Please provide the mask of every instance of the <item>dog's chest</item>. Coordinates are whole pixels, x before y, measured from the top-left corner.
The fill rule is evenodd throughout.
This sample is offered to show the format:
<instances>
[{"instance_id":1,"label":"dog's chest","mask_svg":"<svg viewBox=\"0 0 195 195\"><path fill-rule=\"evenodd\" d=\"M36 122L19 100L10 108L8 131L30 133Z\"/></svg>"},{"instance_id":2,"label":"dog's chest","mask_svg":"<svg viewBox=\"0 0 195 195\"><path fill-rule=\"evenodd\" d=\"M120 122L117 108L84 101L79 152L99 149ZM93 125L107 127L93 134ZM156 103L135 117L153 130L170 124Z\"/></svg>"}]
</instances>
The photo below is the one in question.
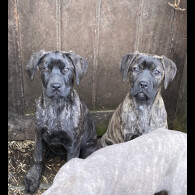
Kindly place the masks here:
<instances>
[{"instance_id":1,"label":"dog's chest","mask_svg":"<svg viewBox=\"0 0 195 195\"><path fill-rule=\"evenodd\" d=\"M167 116L166 112L162 98L159 98L157 102L155 102L152 106L142 105L136 105L131 99L127 98L126 98L122 107L123 110L122 115L122 127L124 131L124 134L128 134L130 133L136 135L140 135L144 133L146 133L155 129L161 127L167 128L167 119L166 121Z\"/></svg>"},{"instance_id":2,"label":"dog's chest","mask_svg":"<svg viewBox=\"0 0 195 195\"><path fill-rule=\"evenodd\" d=\"M122 128L124 132L124 134L128 134L130 133L134 135L138 134L139 135L145 133L149 128L151 124L150 123L150 117L151 119L150 113L146 108L142 107L141 107L137 109L140 109L138 110L133 109L129 110L129 108L125 108L126 112L123 112L122 115Z\"/></svg>"},{"instance_id":3,"label":"dog's chest","mask_svg":"<svg viewBox=\"0 0 195 195\"><path fill-rule=\"evenodd\" d=\"M80 107L79 107L75 105L70 105L66 104L61 110L57 110L51 106L51 105L45 108L44 108L37 106L36 117L36 122L38 127L43 129L49 133L49 135L53 135L52 134L60 131L65 132L71 136L72 135L77 131L79 127L80 113Z\"/></svg>"}]
</instances>

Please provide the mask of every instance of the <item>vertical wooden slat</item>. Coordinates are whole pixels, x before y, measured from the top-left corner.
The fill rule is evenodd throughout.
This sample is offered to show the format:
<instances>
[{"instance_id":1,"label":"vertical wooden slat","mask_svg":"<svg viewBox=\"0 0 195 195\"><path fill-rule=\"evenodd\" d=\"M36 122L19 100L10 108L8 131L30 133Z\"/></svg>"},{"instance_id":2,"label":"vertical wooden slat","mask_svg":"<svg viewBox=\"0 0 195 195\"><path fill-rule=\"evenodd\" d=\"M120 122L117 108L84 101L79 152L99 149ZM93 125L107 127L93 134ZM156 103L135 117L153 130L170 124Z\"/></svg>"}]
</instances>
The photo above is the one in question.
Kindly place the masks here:
<instances>
[{"instance_id":1,"label":"vertical wooden slat","mask_svg":"<svg viewBox=\"0 0 195 195\"><path fill-rule=\"evenodd\" d=\"M31 83L28 76L25 71L25 67L33 52L38 51L42 49L48 51L57 49L56 20L56 1L52 1L44 0L41 1L37 0L18 0L19 27L20 31L21 53L21 58L23 70L24 86L25 110L25 112L29 114L34 112L34 103L35 103L34 99L41 95L42 88L40 78L38 73L36 73L33 81Z\"/></svg>"},{"instance_id":2,"label":"vertical wooden slat","mask_svg":"<svg viewBox=\"0 0 195 195\"><path fill-rule=\"evenodd\" d=\"M169 49L167 56L175 62L178 70L175 78L173 81L164 93L163 96L165 101L165 105L168 113L168 118L170 121L170 123L173 123L173 121L175 114L177 104L176 103L178 99L180 84L181 86L181 80L183 72L185 62L185 58L187 49L187 13L186 11L182 11L174 10L175 11L174 18L172 25L172 29L171 33ZM181 0L180 3L180 7L186 9L187 7L187 0ZM170 9L174 9L172 8L170 7Z\"/></svg>"},{"instance_id":3,"label":"vertical wooden slat","mask_svg":"<svg viewBox=\"0 0 195 195\"><path fill-rule=\"evenodd\" d=\"M187 27L186 29L187 14L187 10L183 12L175 10L169 6L167 1L161 0L158 1L154 0L149 1L145 0L120 0L115 1L109 0L84 1L68 0L44 0L40 1L36 0L8 0L8 13L9 21L8 25L9 69L8 67L9 85L9 109L23 114L24 110L23 103L27 114L34 112L34 99L41 94L42 88L38 71L31 83L24 69L32 53L41 49L48 50L62 50L66 51L73 50L80 55L88 59L89 66L88 71L84 76L79 87L75 86L78 91L81 98L85 100L89 108L102 109L115 109L118 104L122 101L128 90L129 82L122 83L119 67L119 63L122 56L137 49L141 52L152 53L159 55L165 55L176 63L178 70L176 77L163 94L164 99L169 121L173 120L175 113L179 89L183 70L186 51ZM186 8L187 0L181 0L180 5L181 8ZM23 89L24 91L24 100L23 97Z\"/></svg>"},{"instance_id":4,"label":"vertical wooden slat","mask_svg":"<svg viewBox=\"0 0 195 195\"><path fill-rule=\"evenodd\" d=\"M185 60L184 68L181 81L179 92L178 99L176 106L176 111L173 125L173 129L188 133L187 132L187 55L186 57L186 62Z\"/></svg>"},{"instance_id":5,"label":"vertical wooden slat","mask_svg":"<svg viewBox=\"0 0 195 195\"><path fill-rule=\"evenodd\" d=\"M67 1L61 1L61 47L63 51L68 51L72 50L81 56L87 59L88 63L88 69L80 83L79 87L77 87L75 82L75 87L78 92L80 96L86 103L89 108L92 108L92 97L93 77L94 55L94 51L96 23L96 1L78 1L74 0L70 1L66 0Z\"/></svg>"},{"instance_id":6,"label":"vertical wooden slat","mask_svg":"<svg viewBox=\"0 0 195 195\"><path fill-rule=\"evenodd\" d=\"M168 57L169 57L170 47L171 36L172 30L172 26L174 18L174 10L168 5L167 1L161 0L158 1L154 0L148 1L146 0L142 0L142 11L140 17L139 25L139 29L137 37L137 48L140 52L153 54L160 55L164 55ZM163 93L164 100L166 109L168 113L168 123L170 123L170 112L172 108L168 107L167 106L167 98L168 94ZM170 98L173 98L172 94Z\"/></svg>"},{"instance_id":7,"label":"vertical wooden slat","mask_svg":"<svg viewBox=\"0 0 195 195\"><path fill-rule=\"evenodd\" d=\"M122 83L122 78L121 74L119 70L119 63L123 55L133 52L135 43L137 20L139 12L139 5L140 1L135 0L131 1L120 0L114 1L106 0L101 2L101 16L100 20L99 45L97 57L98 66L97 64L96 83L96 109L115 109L117 105L121 102L128 91L128 87L129 85L128 80L126 83Z\"/></svg>"},{"instance_id":8,"label":"vertical wooden slat","mask_svg":"<svg viewBox=\"0 0 195 195\"><path fill-rule=\"evenodd\" d=\"M14 0L9 0L8 3L8 107L10 112L14 112L18 114L23 114L24 110L23 99L22 80L21 67L19 55L19 51L18 30L18 14L17 10L16 1Z\"/></svg>"},{"instance_id":9,"label":"vertical wooden slat","mask_svg":"<svg viewBox=\"0 0 195 195\"><path fill-rule=\"evenodd\" d=\"M186 12L177 11L168 5L167 1L160 0L158 1L153 0L149 1L145 0L142 0L143 6L141 17L139 24L138 45L138 50L141 52L150 53L160 55L165 55L176 63L178 71L176 76L174 80L170 83L168 87L163 93L163 97L168 115L168 123L172 124L175 112L179 89L185 57L186 51ZM186 0L183 0L181 6L186 8Z\"/></svg>"},{"instance_id":10,"label":"vertical wooden slat","mask_svg":"<svg viewBox=\"0 0 195 195\"><path fill-rule=\"evenodd\" d=\"M171 28L173 20L174 10L168 5L167 1L161 0L155 1L157 0L142 0L142 5L141 7L142 11L140 17L139 24L139 28L137 42L137 47L140 52L161 55L165 55L168 53L169 49L170 36L171 32Z\"/></svg>"}]
</instances>

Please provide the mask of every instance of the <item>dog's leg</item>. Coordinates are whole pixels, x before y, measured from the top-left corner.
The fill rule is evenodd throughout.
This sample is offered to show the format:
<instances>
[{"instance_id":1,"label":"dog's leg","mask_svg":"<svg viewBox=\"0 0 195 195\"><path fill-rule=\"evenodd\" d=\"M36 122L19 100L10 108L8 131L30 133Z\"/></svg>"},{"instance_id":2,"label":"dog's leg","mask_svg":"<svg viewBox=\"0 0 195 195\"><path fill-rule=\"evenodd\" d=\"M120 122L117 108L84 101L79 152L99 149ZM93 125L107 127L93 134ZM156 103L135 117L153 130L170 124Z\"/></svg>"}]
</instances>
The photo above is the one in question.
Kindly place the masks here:
<instances>
[{"instance_id":1,"label":"dog's leg","mask_svg":"<svg viewBox=\"0 0 195 195\"><path fill-rule=\"evenodd\" d=\"M35 144L33 158L33 163L28 172L25 179L25 188L26 192L30 193L34 193L38 188L40 183L41 174L42 170L42 167L43 145L41 133L41 130L37 130L35 140Z\"/></svg>"},{"instance_id":2,"label":"dog's leg","mask_svg":"<svg viewBox=\"0 0 195 195\"><path fill-rule=\"evenodd\" d=\"M80 156L79 157L83 159L87 158L88 156L97 150L101 148L101 146L100 142L96 139L91 139L93 140L89 140L86 145L86 146L82 148L80 152Z\"/></svg>"},{"instance_id":3,"label":"dog's leg","mask_svg":"<svg viewBox=\"0 0 195 195\"><path fill-rule=\"evenodd\" d=\"M78 158L80 153L80 143L79 145L74 144L73 146L72 144L72 147L67 148L67 162L73 158L77 158L76 157ZM78 144L78 142L76 143Z\"/></svg>"},{"instance_id":4,"label":"dog's leg","mask_svg":"<svg viewBox=\"0 0 195 195\"><path fill-rule=\"evenodd\" d=\"M52 158L56 156L48 147L45 143L44 151L45 149L44 154L44 158L47 159Z\"/></svg>"}]
</instances>

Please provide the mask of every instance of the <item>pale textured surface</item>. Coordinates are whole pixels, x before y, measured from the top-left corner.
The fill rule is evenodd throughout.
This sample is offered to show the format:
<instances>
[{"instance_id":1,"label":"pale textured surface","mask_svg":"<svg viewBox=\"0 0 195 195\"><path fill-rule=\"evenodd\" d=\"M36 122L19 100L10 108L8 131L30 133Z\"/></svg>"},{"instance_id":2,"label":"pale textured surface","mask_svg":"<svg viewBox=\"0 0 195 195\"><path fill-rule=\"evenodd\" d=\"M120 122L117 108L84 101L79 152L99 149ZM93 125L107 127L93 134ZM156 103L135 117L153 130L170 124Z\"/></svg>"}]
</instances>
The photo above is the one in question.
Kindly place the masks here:
<instances>
[{"instance_id":1,"label":"pale textured surface","mask_svg":"<svg viewBox=\"0 0 195 195\"><path fill-rule=\"evenodd\" d=\"M53 184L43 195L59 195L63 194L74 195L80 194L81 195L95 194L102 195L110 195L121 194L125 195L129 194L138 195L151 195L161 190L167 190L169 195L183 195L187 194L187 135L178 131L163 129L157 129L157 130L141 136L133 140L128 142L105 147L97 151L84 160L76 158L73 159L64 165L59 171L55 177Z\"/></svg>"}]
</instances>

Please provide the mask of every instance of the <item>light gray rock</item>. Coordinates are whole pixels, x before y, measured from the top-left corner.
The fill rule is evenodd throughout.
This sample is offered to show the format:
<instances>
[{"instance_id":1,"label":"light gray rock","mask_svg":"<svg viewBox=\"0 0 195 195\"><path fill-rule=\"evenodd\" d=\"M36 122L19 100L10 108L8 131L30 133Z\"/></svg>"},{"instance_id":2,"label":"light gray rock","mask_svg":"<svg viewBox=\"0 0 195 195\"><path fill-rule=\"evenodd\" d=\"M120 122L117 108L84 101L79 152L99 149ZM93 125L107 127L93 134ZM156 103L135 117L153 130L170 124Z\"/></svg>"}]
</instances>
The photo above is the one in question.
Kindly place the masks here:
<instances>
[{"instance_id":1,"label":"light gray rock","mask_svg":"<svg viewBox=\"0 0 195 195\"><path fill-rule=\"evenodd\" d=\"M52 185L48 190L43 193L43 195L144 195L151 195L162 190L166 190L169 195L183 195L187 194L187 134L181 132L159 128L154 131L143 135L131 141L126 142L105 147L95 152L85 159L74 158L63 166L61 168L55 177Z\"/></svg>"}]
</instances>

